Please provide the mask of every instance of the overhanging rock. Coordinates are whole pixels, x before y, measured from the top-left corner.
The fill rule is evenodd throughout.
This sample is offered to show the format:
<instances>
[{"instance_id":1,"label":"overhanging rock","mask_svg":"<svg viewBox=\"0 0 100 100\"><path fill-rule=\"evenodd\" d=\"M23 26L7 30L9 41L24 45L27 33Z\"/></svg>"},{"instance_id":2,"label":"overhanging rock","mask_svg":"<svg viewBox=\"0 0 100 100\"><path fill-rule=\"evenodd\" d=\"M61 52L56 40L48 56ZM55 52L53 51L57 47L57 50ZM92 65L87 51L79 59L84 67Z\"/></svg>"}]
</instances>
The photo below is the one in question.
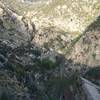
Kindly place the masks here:
<instances>
[{"instance_id":1,"label":"overhanging rock","mask_svg":"<svg viewBox=\"0 0 100 100\"><path fill-rule=\"evenodd\" d=\"M85 93L86 93L87 99L88 100L100 100L100 87L85 79L81 77L82 83L83 88Z\"/></svg>"}]
</instances>

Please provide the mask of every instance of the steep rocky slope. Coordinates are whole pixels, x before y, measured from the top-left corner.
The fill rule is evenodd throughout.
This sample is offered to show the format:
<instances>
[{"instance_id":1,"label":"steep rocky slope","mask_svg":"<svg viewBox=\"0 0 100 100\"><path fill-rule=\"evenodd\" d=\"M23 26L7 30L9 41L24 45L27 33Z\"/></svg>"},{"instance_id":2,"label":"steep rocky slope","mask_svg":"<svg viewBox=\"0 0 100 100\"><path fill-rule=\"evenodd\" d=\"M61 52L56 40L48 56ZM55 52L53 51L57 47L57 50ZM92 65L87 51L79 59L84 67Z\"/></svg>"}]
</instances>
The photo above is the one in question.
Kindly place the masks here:
<instances>
[{"instance_id":1,"label":"steep rocky slope","mask_svg":"<svg viewBox=\"0 0 100 100\"><path fill-rule=\"evenodd\" d=\"M50 1L44 0L44 2L31 0L30 1L26 0L1 0L3 3L0 2L0 100L41 100L86 100L87 98L82 87L82 82L81 84L80 76L84 77L99 85L100 85L100 44L100 17L96 18L99 14L100 9L100 4L99 0L87 1L89 0L60 0Z\"/></svg>"},{"instance_id":2,"label":"steep rocky slope","mask_svg":"<svg viewBox=\"0 0 100 100\"><path fill-rule=\"evenodd\" d=\"M32 1L31 3L26 2L31 0L3 0L3 2L5 1L5 4L9 5L7 6L18 12L19 14L24 15L32 19L36 24L36 26L40 28L41 27L55 26L56 27L67 32L79 32L84 31L84 30L89 24L89 23L93 21L93 19L99 15L100 7L100 1L98 0L91 0L93 1L85 0L53 0L37 0L37 2L33 0Z\"/></svg>"},{"instance_id":3,"label":"steep rocky slope","mask_svg":"<svg viewBox=\"0 0 100 100\"><path fill-rule=\"evenodd\" d=\"M78 62L82 64L86 64L92 67L93 66L99 66L100 64L100 15L95 21L88 26L84 33L82 37L75 45L74 49L72 50L71 59L76 62Z\"/></svg>"}]
</instances>

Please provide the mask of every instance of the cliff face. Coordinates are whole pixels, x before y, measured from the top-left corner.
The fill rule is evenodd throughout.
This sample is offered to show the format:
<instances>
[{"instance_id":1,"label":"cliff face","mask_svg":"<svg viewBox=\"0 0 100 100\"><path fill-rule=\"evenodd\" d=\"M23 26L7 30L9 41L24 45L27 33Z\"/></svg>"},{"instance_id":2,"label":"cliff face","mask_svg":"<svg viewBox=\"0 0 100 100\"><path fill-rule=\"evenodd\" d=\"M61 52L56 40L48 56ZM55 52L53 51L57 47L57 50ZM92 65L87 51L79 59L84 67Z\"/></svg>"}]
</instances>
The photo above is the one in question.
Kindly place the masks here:
<instances>
[{"instance_id":1,"label":"cliff face","mask_svg":"<svg viewBox=\"0 0 100 100\"><path fill-rule=\"evenodd\" d=\"M48 46L52 49L57 51L59 53L65 54L68 48L70 48L71 42L73 41L81 35L85 30L99 15L100 8L100 4L99 0L95 0L91 1L87 0L54 0L56 1L50 0L36 0L38 1L30 0L3 0L3 1L8 7L8 8L12 9L21 16L23 16L27 19L23 20L27 23L27 20L30 20L30 22L35 24L35 27L37 31L37 35L34 37L33 42L39 46L46 47L48 48ZM27 40L26 38L25 40ZM28 22L29 24L29 21ZM24 36L25 38L25 35ZM72 46L73 48L73 45Z\"/></svg>"},{"instance_id":2,"label":"cliff face","mask_svg":"<svg viewBox=\"0 0 100 100\"><path fill-rule=\"evenodd\" d=\"M71 53L72 58L70 59L72 59L76 62L80 62L80 63L89 65L90 66L99 66L100 64L99 60L100 62L100 15L95 21L88 26L83 35L80 39L75 45L74 49L72 51L72 55Z\"/></svg>"},{"instance_id":3,"label":"cliff face","mask_svg":"<svg viewBox=\"0 0 100 100\"><path fill-rule=\"evenodd\" d=\"M25 15L31 18L36 24L39 28L43 26L46 27L50 26L54 26L58 28L67 32L80 32L84 31L84 30L90 23L91 22L99 15L100 8L100 4L99 0L91 0L93 1L87 0L55 0L23 0L2 0L11 8L12 8L17 11L22 15Z\"/></svg>"}]
</instances>

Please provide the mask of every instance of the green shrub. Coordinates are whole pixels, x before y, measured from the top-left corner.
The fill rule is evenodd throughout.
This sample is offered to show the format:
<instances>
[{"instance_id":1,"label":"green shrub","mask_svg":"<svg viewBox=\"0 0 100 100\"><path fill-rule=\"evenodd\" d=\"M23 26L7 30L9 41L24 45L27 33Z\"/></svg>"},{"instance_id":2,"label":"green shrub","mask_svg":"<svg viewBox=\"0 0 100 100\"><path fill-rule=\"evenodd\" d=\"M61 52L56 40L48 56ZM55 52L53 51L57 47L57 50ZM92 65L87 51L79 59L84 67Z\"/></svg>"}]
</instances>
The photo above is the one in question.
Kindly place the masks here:
<instances>
[{"instance_id":1,"label":"green shrub","mask_svg":"<svg viewBox=\"0 0 100 100\"><path fill-rule=\"evenodd\" d=\"M3 92L0 98L0 100L11 100L8 95L4 92Z\"/></svg>"},{"instance_id":2,"label":"green shrub","mask_svg":"<svg viewBox=\"0 0 100 100\"><path fill-rule=\"evenodd\" d=\"M100 66L94 68L92 68L88 71L87 72L85 75L85 77L89 78L90 79L100 79Z\"/></svg>"},{"instance_id":3,"label":"green shrub","mask_svg":"<svg viewBox=\"0 0 100 100\"><path fill-rule=\"evenodd\" d=\"M38 66L39 66L41 70L50 70L56 67L57 65L57 63L52 61L48 59L43 59L38 61Z\"/></svg>"},{"instance_id":4,"label":"green shrub","mask_svg":"<svg viewBox=\"0 0 100 100\"><path fill-rule=\"evenodd\" d=\"M36 55L36 56L40 56L41 55L41 51L39 50L32 50L32 53Z\"/></svg>"}]
</instances>

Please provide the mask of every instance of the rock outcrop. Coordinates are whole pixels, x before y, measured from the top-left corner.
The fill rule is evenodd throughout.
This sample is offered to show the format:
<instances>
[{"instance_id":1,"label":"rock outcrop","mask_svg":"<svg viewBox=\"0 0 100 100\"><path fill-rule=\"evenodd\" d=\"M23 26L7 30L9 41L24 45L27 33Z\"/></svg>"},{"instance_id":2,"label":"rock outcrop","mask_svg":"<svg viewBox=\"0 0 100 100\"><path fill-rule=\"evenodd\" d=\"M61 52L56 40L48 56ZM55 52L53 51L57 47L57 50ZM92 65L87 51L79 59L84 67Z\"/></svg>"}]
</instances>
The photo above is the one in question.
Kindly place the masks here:
<instances>
[{"instance_id":1,"label":"rock outcrop","mask_svg":"<svg viewBox=\"0 0 100 100\"><path fill-rule=\"evenodd\" d=\"M74 46L72 51L71 58L71 59L76 62L78 62L82 64L85 64L92 67L93 66L99 66L100 64L100 15L94 22L89 25L85 31L82 36L75 45L75 48Z\"/></svg>"},{"instance_id":2,"label":"rock outcrop","mask_svg":"<svg viewBox=\"0 0 100 100\"><path fill-rule=\"evenodd\" d=\"M82 85L87 96L87 100L99 100L100 98L100 93L99 90L100 92L100 87L94 84L87 80L83 78L81 78L83 85Z\"/></svg>"},{"instance_id":3,"label":"rock outcrop","mask_svg":"<svg viewBox=\"0 0 100 100\"><path fill-rule=\"evenodd\" d=\"M20 16L10 9L5 6L5 5L0 2L1 15L0 16L0 24L1 22L0 27L1 27L0 29L0 33L1 37L0 38L4 39L8 40L6 39L16 42L17 45L19 45L23 43L25 44L25 42L31 42L36 32L35 26L34 23L32 23L28 18L28 20L22 16Z\"/></svg>"}]
</instances>

